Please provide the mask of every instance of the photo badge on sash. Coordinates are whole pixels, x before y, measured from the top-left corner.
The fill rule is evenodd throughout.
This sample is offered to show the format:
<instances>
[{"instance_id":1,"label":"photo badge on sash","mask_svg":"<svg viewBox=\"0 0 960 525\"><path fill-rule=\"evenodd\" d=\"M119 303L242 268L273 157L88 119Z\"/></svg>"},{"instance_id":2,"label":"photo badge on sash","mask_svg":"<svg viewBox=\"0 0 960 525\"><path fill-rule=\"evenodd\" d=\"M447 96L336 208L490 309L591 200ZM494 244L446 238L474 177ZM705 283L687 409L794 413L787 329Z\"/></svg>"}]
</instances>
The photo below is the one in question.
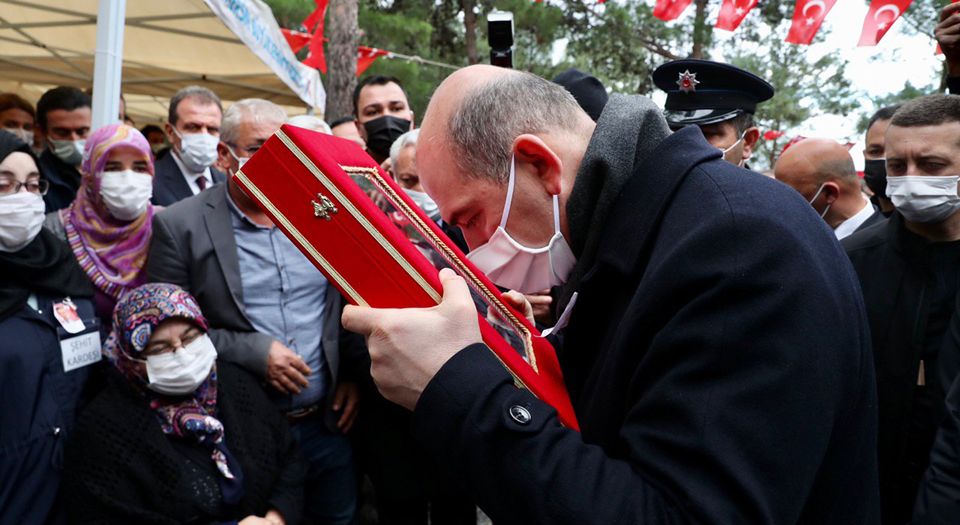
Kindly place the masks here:
<instances>
[{"instance_id":1,"label":"photo badge on sash","mask_svg":"<svg viewBox=\"0 0 960 525\"><path fill-rule=\"evenodd\" d=\"M96 318L84 320L80 317L74 302L69 297L60 302L55 302L53 306L54 316L60 325L57 330L60 342L64 372L69 372L101 361L101 346L99 326L99 322Z\"/></svg>"}]
</instances>

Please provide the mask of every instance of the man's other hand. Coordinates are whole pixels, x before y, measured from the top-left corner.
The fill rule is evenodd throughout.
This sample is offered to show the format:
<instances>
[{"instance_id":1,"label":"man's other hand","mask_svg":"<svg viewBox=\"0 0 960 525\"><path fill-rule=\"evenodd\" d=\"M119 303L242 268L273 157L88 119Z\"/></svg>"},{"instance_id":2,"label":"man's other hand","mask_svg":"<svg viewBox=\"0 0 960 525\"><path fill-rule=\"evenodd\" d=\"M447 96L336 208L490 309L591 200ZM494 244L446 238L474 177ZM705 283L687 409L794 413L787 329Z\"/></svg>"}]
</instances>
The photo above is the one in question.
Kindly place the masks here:
<instances>
[{"instance_id":1,"label":"man's other hand","mask_svg":"<svg viewBox=\"0 0 960 525\"><path fill-rule=\"evenodd\" d=\"M371 359L371 373L378 388L384 397L411 410L415 408L421 394L432 378L451 357L465 347L482 341L479 328L477 313L465 281L450 269L443 269L439 275L443 288L443 300L437 307L419 309L378 309L348 305L341 319L345 328L366 337Z\"/></svg>"},{"instance_id":2,"label":"man's other hand","mask_svg":"<svg viewBox=\"0 0 960 525\"><path fill-rule=\"evenodd\" d=\"M299 355L278 341L274 341L269 350L267 364L267 380L277 391L293 394L299 394L308 384L307 376L311 373L311 369Z\"/></svg>"},{"instance_id":3,"label":"man's other hand","mask_svg":"<svg viewBox=\"0 0 960 525\"><path fill-rule=\"evenodd\" d=\"M960 3L951 3L942 9L940 13L940 20L935 29L934 33L946 60L947 65L948 75L953 76L960 76Z\"/></svg>"}]
</instances>

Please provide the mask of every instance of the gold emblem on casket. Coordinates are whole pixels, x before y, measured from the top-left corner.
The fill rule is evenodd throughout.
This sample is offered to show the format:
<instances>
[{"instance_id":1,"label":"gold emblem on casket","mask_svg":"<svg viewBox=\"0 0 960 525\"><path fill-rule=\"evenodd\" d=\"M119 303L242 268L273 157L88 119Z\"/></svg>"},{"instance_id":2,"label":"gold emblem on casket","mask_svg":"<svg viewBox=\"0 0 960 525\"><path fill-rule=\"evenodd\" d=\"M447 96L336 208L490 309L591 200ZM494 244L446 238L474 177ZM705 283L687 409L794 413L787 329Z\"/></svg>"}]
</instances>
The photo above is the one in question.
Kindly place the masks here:
<instances>
[{"instance_id":1,"label":"gold emblem on casket","mask_svg":"<svg viewBox=\"0 0 960 525\"><path fill-rule=\"evenodd\" d=\"M329 198L319 193L318 193L316 198L320 201L312 200L311 202L313 206L314 216L328 221L332 220L332 214L336 214L339 210Z\"/></svg>"}]
</instances>

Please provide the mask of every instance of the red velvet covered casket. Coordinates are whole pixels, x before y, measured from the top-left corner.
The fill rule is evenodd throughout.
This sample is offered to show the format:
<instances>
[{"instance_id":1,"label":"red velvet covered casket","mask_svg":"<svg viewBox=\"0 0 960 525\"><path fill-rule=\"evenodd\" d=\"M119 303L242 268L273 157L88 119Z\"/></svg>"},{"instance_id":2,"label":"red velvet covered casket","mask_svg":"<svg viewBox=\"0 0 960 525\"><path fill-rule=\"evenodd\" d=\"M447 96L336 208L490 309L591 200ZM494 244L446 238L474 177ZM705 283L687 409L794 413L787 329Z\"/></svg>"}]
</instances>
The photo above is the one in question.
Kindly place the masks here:
<instances>
[{"instance_id":1,"label":"red velvet covered casket","mask_svg":"<svg viewBox=\"0 0 960 525\"><path fill-rule=\"evenodd\" d=\"M380 308L431 307L439 303L443 294L438 274L440 268L451 267L469 284L479 316L482 339L514 377L515 383L554 407L564 425L577 429L577 423L563 380L554 349L521 314L502 301L500 292L465 256L378 165L353 142L285 124L237 173L234 180L265 210L274 222L351 303Z\"/></svg>"}]
</instances>

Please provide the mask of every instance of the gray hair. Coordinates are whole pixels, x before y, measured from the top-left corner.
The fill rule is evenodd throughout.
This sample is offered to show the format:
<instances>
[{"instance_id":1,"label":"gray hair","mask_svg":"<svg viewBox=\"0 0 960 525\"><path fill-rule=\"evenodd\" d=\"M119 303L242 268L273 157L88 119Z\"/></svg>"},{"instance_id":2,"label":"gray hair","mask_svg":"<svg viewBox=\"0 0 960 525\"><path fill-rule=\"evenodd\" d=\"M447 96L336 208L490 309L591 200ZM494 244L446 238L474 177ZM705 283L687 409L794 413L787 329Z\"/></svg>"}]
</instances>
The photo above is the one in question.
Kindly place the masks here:
<instances>
[{"instance_id":1,"label":"gray hair","mask_svg":"<svg viewBox=\"0 0 960 525\"><path fill-rule=\"evenodd\" d=\"M581 120L586 114L566 89L533 74L518 71L473 88L464 97L448 121L448 132L461 173L474 177L486 177L504 184L508 179L514 138L522 134L562 130L573 132L580 130Z\"/></svg>"},{"instance_id":2,"label":"gray hair","mask_svg":"<svg viewBox=\"0 0 960 525\"><path fill-rule=\"evenodd\" d=\"M265 99L250 98L237 101L228 108L223 117L220 133L221 140L226 143L235 144L238 137L239 127L242 122L246 121L275 123L278 129L286 121L287 117L286 111L276 104Z\"/></svg>"},{"instance_id":3,"label":"gray hair","mask_svg":"<svg viewBox=\"0 0 960 525\"><path fill-rule=\"evenodd\" d=\"M322 119L314 115L308 115L304 114L291 117L286 122L291 125L327 134L332 134L330 126Z\"/></svg>"},{"instance_id":4,"label":"gray hair","mask_svg":"<svg viewBox=\"0 0 960 525\"><path fill-rule=\"evenodd\" d=\"M417 129L406 132L397 138L391 146L389 155L392 166L396 169L397 161L401 151L408 146L416 146L419 136L419 129Z\"/></svg>"},{"instance_id":5,"label":"gray hair","mask_svg":"<svg viewBox=\"0 0 960 525\"><path fill-rule=\"evenodd\" d=\"M223 110L220 98L211 90L202 86L192 85L183 88L176 92L170 101L168 111L168 122L174 127L178 120L177 108L182 101L188 98L192 98L203 104L209 104L216 105L222 114Z\"/></svg>"}]
</instances>

